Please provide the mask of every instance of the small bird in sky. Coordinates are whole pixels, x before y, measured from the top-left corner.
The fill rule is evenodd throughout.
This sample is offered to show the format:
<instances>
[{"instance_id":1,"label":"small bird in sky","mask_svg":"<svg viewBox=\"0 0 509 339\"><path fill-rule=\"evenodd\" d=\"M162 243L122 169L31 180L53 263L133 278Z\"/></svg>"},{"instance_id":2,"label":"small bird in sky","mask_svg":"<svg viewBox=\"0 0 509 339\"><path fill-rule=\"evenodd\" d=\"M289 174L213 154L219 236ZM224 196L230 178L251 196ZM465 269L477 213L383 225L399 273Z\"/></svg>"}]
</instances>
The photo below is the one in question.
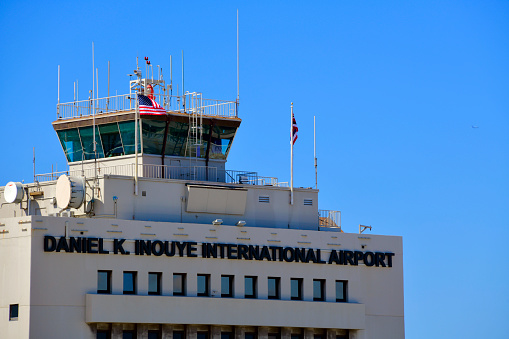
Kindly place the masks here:
<instances>
[{"instance_id":1,"label":"small bird in sky","mask_svg":"<svg viewBox=\"0 0 509 339\"><path fill-rule=\"evenodd\" d=\"M480 128L478 126L472 125L472 128Z\"/></svg>"}]
</instances>

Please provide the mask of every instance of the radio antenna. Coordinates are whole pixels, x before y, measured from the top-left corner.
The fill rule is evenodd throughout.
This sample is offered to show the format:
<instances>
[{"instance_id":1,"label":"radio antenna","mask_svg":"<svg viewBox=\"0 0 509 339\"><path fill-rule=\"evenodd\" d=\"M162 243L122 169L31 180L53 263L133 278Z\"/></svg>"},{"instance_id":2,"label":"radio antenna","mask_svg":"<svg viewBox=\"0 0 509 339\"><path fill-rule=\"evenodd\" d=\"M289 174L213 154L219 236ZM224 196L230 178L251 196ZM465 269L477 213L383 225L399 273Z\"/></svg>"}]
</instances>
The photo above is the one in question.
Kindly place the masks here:
<instances>
[{"instance_id":1,"label":"radio antenna","mask_svg":"<svg viewBox=\"0 0 509 339\"><path fill-rule=\"evenodd\" d=\"M317 163L316 146L316 116L314 116L314 158L315 176L315 189L317 189Z\"/></svg>"},{"instance_id":2,"label":"radio antenna","mask_svg":"<svg viewBox=\"0 0 509 339\"><path fill-rule=\"evenodd\" d=\"M237 112L236 113L238 117L239 96L239 12L237 8L237 93L236 108Z\"/></svg>"}]
</instances>

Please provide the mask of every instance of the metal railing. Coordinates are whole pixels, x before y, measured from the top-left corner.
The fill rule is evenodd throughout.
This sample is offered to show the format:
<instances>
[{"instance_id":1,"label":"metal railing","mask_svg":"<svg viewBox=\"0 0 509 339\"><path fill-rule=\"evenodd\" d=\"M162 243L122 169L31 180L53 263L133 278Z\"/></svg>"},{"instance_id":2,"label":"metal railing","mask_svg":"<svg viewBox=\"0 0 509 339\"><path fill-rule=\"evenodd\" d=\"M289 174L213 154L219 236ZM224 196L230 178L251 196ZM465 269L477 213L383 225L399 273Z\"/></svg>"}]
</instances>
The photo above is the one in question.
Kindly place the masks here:
<instances>
[{"instance_id":1,"label":"metal railing","mask_svg":"<svg viewBox=\"0 0 509 339\"><path fill-rule=\"evenodd\" d=\"M318 210L318 214L319 226L322 227L329 227L340 228L341 230L341 211L327 210Z\"/></svg>"},{"instance_id":2,"label":"metal railing","mask_svg":"<svg viewBox=\"0 0 509 339\"><path fill-rule=\"evenodd\" d=\"M94 114L95 107L95 115L133 110L135 109L135 104L136 94L132 93L95 99L91 99L64 103L57 104L57 120L63 120L91 116ZM180 96L176 96L164 94L154 94L154 100L168 111L190 114L193 111L198 111L205 116L230 117L237 117L236 106L236 101L230 101L211 99L201 99L198 106L193 100L192 93L186 93L186 95Z\"/></svg>"},{"instance_id":3,"label":"metal railing","mask_svg":"<svg viewBox=\"0 0 509 339\"><path fill-rule=\"evenodd\" d=\"M219 170L215 167L197 166L185 167L187 166L169 166L146 164L140 164L138 168L138 173L139 177L165 179L190 180L216 182L237 184L283 187L288 187L288 182L279 182L277 177L269 177L259 176L257 172L248 171L226 170ZM35 182L43 182L57 180L60 175L64 174L72 176L78 176L93 177L96 175L110 175L131 176L135 176L135 164L122 164L124 165L104 166L99 165L96 169L90 167L68 171L62 171L35 175Z\"/></svg>"}]
</instances>

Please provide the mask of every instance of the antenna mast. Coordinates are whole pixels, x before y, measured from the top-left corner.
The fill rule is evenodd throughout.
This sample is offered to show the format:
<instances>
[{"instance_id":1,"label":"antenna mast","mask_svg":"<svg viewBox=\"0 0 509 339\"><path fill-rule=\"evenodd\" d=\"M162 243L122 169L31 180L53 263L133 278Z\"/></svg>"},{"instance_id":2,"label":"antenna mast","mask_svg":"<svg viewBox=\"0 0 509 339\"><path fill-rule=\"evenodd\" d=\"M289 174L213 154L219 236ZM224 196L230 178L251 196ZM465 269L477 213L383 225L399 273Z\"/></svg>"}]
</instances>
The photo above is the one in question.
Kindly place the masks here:
<instances>
[{"instance_id":1,"label":"antenna mast","mask_svg":"<svg viewBox=\"0 0 509 339\"><path fill-rule=\"evenodd\" d=\"M315 176L315 189L317 189L317 164L316 147L316 116L314 116L314 158Z\"/></svg>"},{"instance_id":2,"label":"antenna mast","mask_svg":"<svg viewBox=\"0 0 509 339\"><path fill-rule=\"evenodd\" d=\"M236 116L238 116L239 96L239 12L237 8L237 91L236 110Z\"/></svg>"}]
</instances>

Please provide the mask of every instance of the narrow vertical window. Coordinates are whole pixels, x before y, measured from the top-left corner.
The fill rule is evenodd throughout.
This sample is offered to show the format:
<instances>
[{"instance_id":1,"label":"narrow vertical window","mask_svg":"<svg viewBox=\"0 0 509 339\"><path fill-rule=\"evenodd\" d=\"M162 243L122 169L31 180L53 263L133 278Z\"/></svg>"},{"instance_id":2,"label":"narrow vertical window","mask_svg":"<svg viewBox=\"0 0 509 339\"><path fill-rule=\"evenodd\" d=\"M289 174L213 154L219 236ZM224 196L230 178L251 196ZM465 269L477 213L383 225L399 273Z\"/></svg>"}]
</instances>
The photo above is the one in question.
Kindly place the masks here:
<instances>
[{"instance_id":1,"label":"narrow vertical window","mask_svg":"<svg viewBox=\"0 0 509 339\"><path fill-rule=\"evenodd\" d=\"M325 299L325 280L321 279L314 279L313 282L313 300L316 301L324 301Z\"/></svg>"},{"instance_id":2,"label":"narrow vertical window","mask_svg":"<svg viewBox=\"0 0 509 339\"><path fill-rule=\"evenodd\" d=\"M233 285L234 277L230 275L224 275L222 276L221 277L221 297L232 297L234 296L233 291Z\"/></svg>"},{"instance_id":3,"label":"narrow vertical window","mask_svg":"<svg viewBox=\"0 0 509 339\"><path fill-rule=\"evenodd\" d=\"M257 277L253 276L246 276L245 279L245 298L256 298L257 288L256 290Z\"/></svg>"},{"instance_id":4,"label":"narrow vertical window","mask_svg":"<svg viewBox=\"0 0 509 339\"><path fill-rule=\"evenodd\" d=\"M347 281L339 280L337 280L336 283L336 302L346 302L347 300Z\"/></svg>"},{"instance_id":5,"label":"narrow vertical window","mask_svg":"<svg viewBox=\"0 0 509 339\"><path fill-rule=\"evenodd\" d=\"M256 339L257 335L256 337L256 333L245 333L244 339Z\"/></svg>"},{"instance_id":6,"label":"narrow vertical window","mask_svg":"<svg viewBox=\"0 0 509 339\"><path fill-rule=\"evenodd\" d=\"M280 278L278 277L269 277L268 280L268 299L280 299Z\"/></svg>"},{"instance_id":7,"label":"narrow vertical window","mask_svg":"<svg viewBox=\"0 0 509 339\"><path fill-rule=\"evenodd\" d=\"M178 296L182 296L186 295L186 274L176 273L174 274L173 275L173 295Z\"/></svg>"},{"instance_id":8,"label":"narrow vertical window","mask_svg":"<svg viewBox=\"0 0 509 339\"><path fill-rule=\"evenodd\" d=\"M134 330L123 330L122 335L122 339L136 339L136 331Z\"/></svg>"},{"instance_id":9,"label":"narrow vertical window","mask_svg":"<svg viewBox=\"0 0 509 339\"><path fill-rule=\"evenodd\" d=\"M99 294L111 294L111 271L104 271L100 270L99 272L98 270L97 292Z\"/></svg>"},{"instance_id":10,"label":"narrow vertical window","mask_svg":"<svg viewBox=\"0 0 509 339\"><path fill-rule=\"evenodd\" d=\"M209 289L210 275L200 274L197 276L198 282L197 280L198 285L197 294L199 296L210 296Z\"/></svg>"},{"instance_id":11,"label":"narrow vertical window","mask_svg":"<svg viewBox=\"0 0 509 339\"><path fill-rule=\"evenodd\" d=\"M151 295L161 295L161 283L162 273L160 272L150 272L148 275L148 294Z\"/></svg>"},{"instance_id":12,"label":"narrow vertical window","mask_svg":"<svg viewBox=\"0 0 509 339\"><path fill-rule=\"evenodd\" d=\"M10 304L9 307L9 321L14 321L18 320L19 312L19 304Z\"/></svg>"},{"instance_id":13,"label":"narrow vertical window","mask_svg":"<svg viewBox=\"0 0 509 339\"><path fill-rule=\"evenodd\" d=\"M110 330L98 329L97 331L96 338L99 339L111 339L111 332Z\"/></svg>"},{"instance_id":14,"label":"narrow vertical window","mask_svg":"<svg viewBox=\"0 0 509 339\"><path fill-rule=\"evenodd\" d=\"M291 300L302 300L302 291L303 279L299 278L292 278L291 281Z\"/></svg>"},{"instance_id":15,"label":"narrow vertical window","mask_svg":"<svg viewBox=\"0 0 509 339\"><path fill-rule=\"evenodd\" d=\"M233 333L231 332L221 332L221 339L233 339L234 337L233 338Z\"/></svg>"},{"instance_id":16,"label":"narrow vertical window","mask_svg":"<svg viewBox=\"0 0 509 339\"><path fill-rule=\"evenodd\" d=\"M173 331L173 339L185 339L185 335L184 331Z\"/></svg>"},{"instance_id":17,"label":"narrow vertical window","mask_svg":"<svg viewBox=\"0 0 509 339\"><path fill-rule=\"evenodd\" d=\"M136 272L123 272L123 294L136 294Z\"/></svg>"},{"instance_id":18,"label":"narrow vertical window","mask_svg":"<svg viewBox=\"0 0 509 339\"><path fill-rule=\"evenodd\" d=\"M197 339L209 339L209 333L207 332L197 332Z\"/></svg>"}]
</instances>

